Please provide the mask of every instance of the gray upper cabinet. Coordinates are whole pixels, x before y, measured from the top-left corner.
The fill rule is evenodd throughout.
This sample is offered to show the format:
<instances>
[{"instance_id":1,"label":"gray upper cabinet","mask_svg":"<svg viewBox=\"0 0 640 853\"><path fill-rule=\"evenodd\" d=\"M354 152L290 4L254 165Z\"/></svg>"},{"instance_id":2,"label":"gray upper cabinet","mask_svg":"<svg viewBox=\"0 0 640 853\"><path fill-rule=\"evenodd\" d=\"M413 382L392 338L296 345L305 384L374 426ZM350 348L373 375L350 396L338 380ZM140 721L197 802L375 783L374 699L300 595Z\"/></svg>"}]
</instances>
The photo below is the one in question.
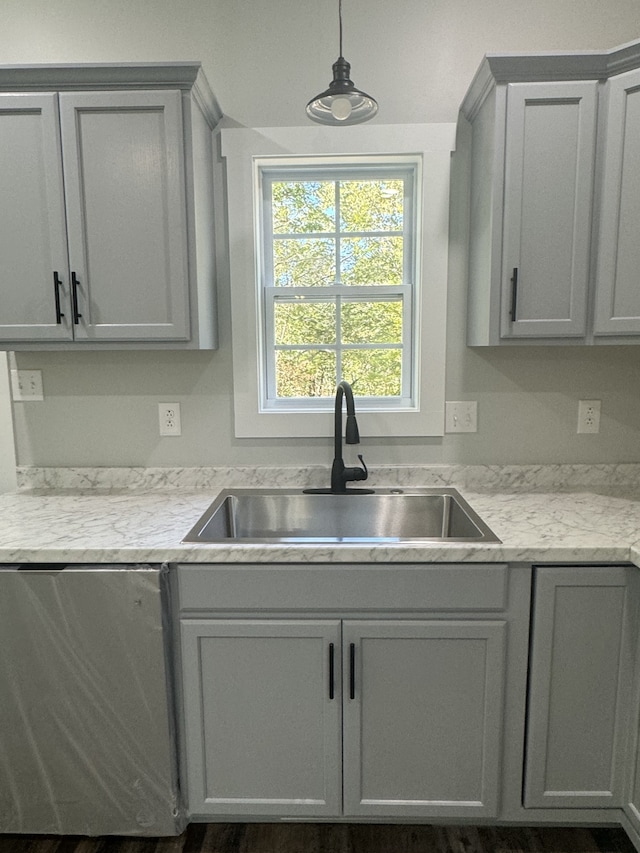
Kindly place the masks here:
<instances>
[{"instance_id":1,"label":"gray upper cabinet","mask_svg":"<svg viewBox=\"0 0 640 853\"><path fill-rule=\"evenodd\" d=\"M555 83L509 84L507 88L506 142L504 180L503 258L501 266L500 337L580 336L585 335L596 129L596 82Z\"/></svg>"},{"instance_id":2,"label":"gray upper cabinet","mask_svg":"<svg viewBox=\"0 0 640 853\"><path fill-rule=\"evenodd\" d=\"M71 340L72 332L68 322L58 322L57 318L71 316L66 295L61 292L66 283L68 265L60 136L56 94L2 94L0 98L0 196L3 200L0 210L0 289L2 309L0 313L0 339L15 341L43 340L58 341Z\"/></svg>"},{"instance_id":3,"label":"gray upper cabinet","mask_svg":"<svg viewBox=\"0 0 640 853\"><path fill-rule=\"evenodd\" d=\"M470 224L468 326L467 343L471 346L512 344L605 343L638 342L633 336L640 333L640 301L637 272L640 253L635 235L640 203L640 174L636 168L640 149L640 70L640 42L604 53L485 57L462 105L461 147L468 145L470 160Z\"/></svg>"},{"instance_id":4,"label":"gray upper cabinet","mask_svg":"<svg viewBox=\"0 0 640 853\"><path fill-rule=\"evenodd\" d=\"M638 238L638 224L640 220L640 69L618 75L609 81L609 94L606 130L602 211L598 252L597 294L594 329L596 335L640 334L640 242Z\"/></svg>"},{"instance_id":5,"label":"gray upper cabinet","mask_svg":"<svg viewBox=\"0 0 640 853\"><path fill-rule=\"evenodd\" d=\"M165 66L73 66L49 69L46 76L41 68L0 69L0 90L13 89L0 95L0 193L12 202L0 210L0 290L4 309L0 318L0 347L11 349L132 347L137 348L212 348L216 347L212 129L221 114L197 63L178 63Z\"/></svg>"}]
</instances>

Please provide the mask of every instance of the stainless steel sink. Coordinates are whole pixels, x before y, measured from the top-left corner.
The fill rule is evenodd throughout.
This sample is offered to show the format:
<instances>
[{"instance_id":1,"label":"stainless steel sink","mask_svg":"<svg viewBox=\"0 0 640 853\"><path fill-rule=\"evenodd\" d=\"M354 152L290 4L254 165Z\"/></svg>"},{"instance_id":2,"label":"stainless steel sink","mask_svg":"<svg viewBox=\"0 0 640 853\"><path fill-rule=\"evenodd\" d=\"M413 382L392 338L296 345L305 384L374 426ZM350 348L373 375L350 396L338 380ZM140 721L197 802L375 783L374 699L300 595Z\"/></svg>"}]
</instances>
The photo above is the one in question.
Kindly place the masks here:
<instances>
[{"instance_id":1,"label":"stainless steel sink","mask_svg":"<svg viewBox=\"0 0 640 853\"><path fill-rule=\"evenodd\" d=\"M299 490L277 489L237 489L222 491L184 539L183 543L215 543L236 541L264 543L282 542L329 543L441 541L500 542L455 489L378 489L372 494L304 494Z\"/></svg>"}]
</instances>

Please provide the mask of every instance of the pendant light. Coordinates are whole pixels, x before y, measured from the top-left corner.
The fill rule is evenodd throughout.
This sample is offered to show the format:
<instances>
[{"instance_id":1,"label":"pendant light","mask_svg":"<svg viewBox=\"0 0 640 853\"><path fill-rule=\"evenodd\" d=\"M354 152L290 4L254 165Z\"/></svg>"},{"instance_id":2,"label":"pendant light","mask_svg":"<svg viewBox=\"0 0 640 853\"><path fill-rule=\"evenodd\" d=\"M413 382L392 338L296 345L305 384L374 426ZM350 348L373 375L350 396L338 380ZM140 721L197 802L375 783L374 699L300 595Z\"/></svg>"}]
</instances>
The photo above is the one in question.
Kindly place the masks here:
<instances>
[{"instance_id":1,"label":"pendant light","mask_svg":"<svg viewBox=\"0 0 640 853\"><path fill-rule=\"evenodd\" d=\"M319 123L335 126L356 124L364 122L376 115L378 108L377 102L369 95L355 87L349 76L350 72L350 65L344 58L342 54L342 0L339 0L339 42L340 56L332 66L333 74L333 79L328 89L315 97L306 105L306 113L309 118Z\"/></svg>"}]
</instances>

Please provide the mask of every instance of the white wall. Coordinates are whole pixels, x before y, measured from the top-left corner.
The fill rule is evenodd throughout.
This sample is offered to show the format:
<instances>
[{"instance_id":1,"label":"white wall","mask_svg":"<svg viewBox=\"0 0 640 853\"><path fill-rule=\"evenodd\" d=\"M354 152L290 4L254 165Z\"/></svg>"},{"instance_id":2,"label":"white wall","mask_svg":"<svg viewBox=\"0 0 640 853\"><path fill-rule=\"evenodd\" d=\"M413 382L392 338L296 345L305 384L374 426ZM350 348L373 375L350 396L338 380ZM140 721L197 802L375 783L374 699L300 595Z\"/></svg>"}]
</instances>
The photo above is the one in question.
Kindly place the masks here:
<instances>
[{"instance_id":1,"label":"white wall","mask_svg":"<svg viewBox=\"0 0 640 853\"><path fill-rule=\"evenodd\" d=\"M252 126L302 124L304 103L328 84L337 51L337 0L96 0L3 0L0 54L3 63L201 60L229 122ZM292 464L330 462L332 418L327 416L327 440L238 440L233 437L229 292L224 251L220 259L221 350L216 353L143 353L19 354L18 365L43 369L46 402L15 405L18 463L50 465L207 465L237 463ZM479 400L479 433L434 439L391 439L363 445L368 464L402 462L599 462L638 461L640 454L640 347L469 349L464 346L466 250L466 202L464 192L465 161L456 155L452 201L447 377L447 398ZM637 0L429 0L344 0L344 53L352 65L353 81L380 100L380 123L456 121L458 106L484 53L609 48L640 37ZM160 439L157 435L157 401L182 402L183 437ZM603 399L600 435L576 436L577 399Z\"/></svg>"}]
</instances>

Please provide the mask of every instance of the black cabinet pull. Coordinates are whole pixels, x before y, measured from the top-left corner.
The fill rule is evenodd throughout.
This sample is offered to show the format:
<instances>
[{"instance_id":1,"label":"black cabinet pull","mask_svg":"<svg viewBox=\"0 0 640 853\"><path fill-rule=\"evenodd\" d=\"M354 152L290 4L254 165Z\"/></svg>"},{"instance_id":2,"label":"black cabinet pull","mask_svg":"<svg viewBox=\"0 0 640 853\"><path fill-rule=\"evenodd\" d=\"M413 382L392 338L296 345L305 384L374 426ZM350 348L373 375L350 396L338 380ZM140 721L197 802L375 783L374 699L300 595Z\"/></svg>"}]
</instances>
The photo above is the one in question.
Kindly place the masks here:
<instances>
[{"instance_id":1,"label":"black cabinet pull","mask_svg":"<svg viewBox=\"0 0 640 853\"><path fill-rule=\"evenodd\" d=\"M355 699L355 644L351 642L350 647L350 698L351 700Z\"/></svg>"},{"instance_id":2,"label":"black cabinet pull","mask_svg":"<svg viewBox=\"0 0 640 853\"><path fill-rule=\"evenodd\" d=\"M510 280L512 288L511 291L511 299L510 318L512 322L516 321L517 300L518 278L518 268L514 266L512 276Z\"/></svg>"},{"instance_id":3,"label":"black cabinet pull","mask_svg":"<svg viewBox=\"0 0 640 853\"><path fill-rule=\"evenodd\" d=\"M329 699L333 700L334 698L334 644L330 642L329 647Z\"/></svg>"},{"instance_id":4,"label":"black cabinet pull","mask_svg":"<svg viewBox=\"0 0 640 853\"><path fill-rule=\"evenodd\" d=\"M54 270L53 274L54 284L54 293L56 317L56 324L62 324L62 318L66 315L61 311L60 292L61 281L58 272Z\"/></svg>"},{"instance_id":5,"label":"black cabinet pull","mask_svg":"<svg viewBox=\"0 0 640 853\"><path fill-rule=\"evenodd\" d=\"M78 325L81 317L82 319L82 314L79 313L78 306L78 287L79 283L75 272L71 272L72 286L72 299L73 321L74 325Z\"/></svg>"}]
</instances>

